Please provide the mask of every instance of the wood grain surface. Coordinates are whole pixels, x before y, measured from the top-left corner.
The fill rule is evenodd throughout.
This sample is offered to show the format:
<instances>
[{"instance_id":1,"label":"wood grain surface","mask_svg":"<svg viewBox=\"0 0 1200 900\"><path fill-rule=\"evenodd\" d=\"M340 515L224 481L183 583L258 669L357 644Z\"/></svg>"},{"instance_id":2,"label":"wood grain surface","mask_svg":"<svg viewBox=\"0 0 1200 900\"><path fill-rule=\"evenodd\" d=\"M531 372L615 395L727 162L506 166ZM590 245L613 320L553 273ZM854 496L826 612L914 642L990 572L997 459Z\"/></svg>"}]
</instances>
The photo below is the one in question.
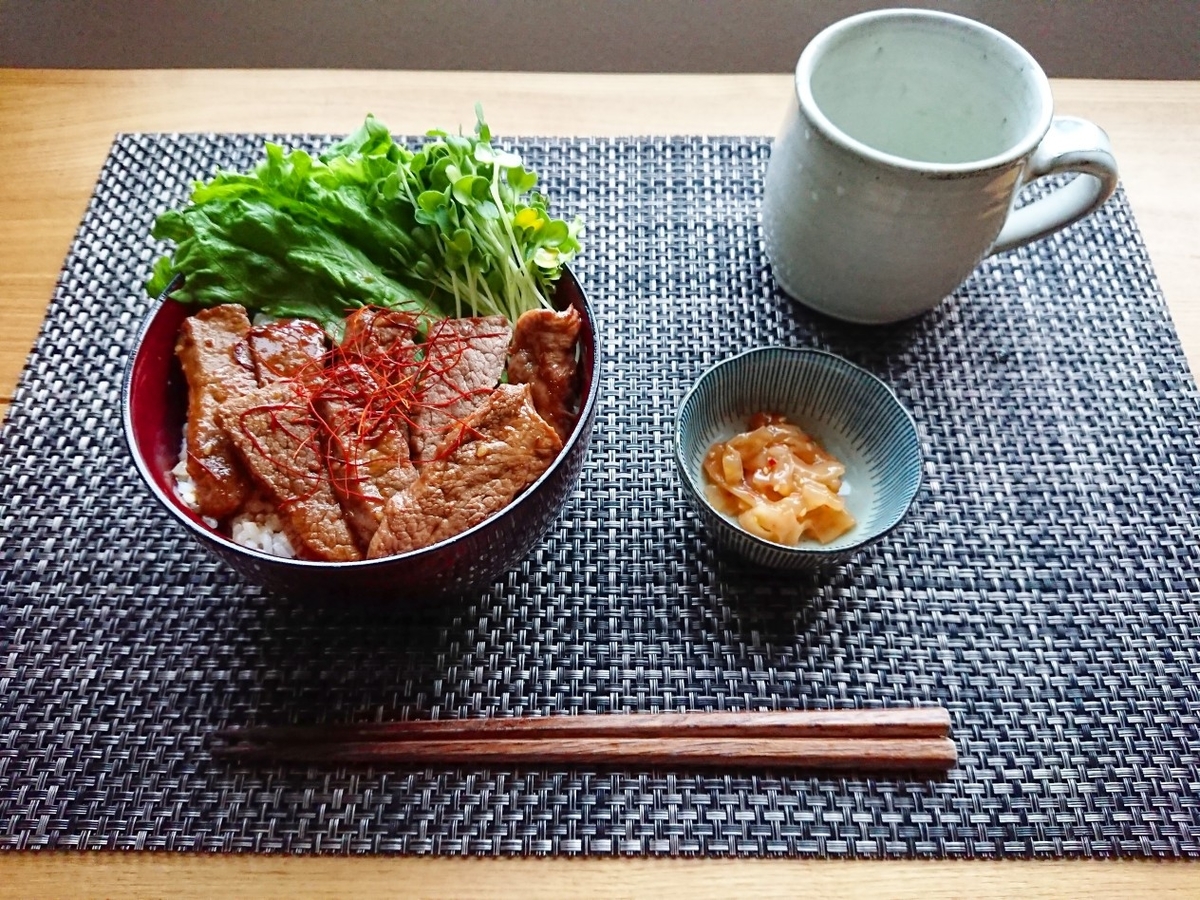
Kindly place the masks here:
<instances>
[{"instance_id":1,"label":"wood grain surface","mask_svg":"<svg viewBox=\"0 0 1200 900\"><path fill-rule=\"evenodd\" d=\"M1200 863L1141 861L914 861L591 859L467 859L307 857L157 853L38 853L0 855L0 898L168 897L177 900L214 897L293 898L398 897L440 900L451 898L487 898L491 900L552 900L650 897L654 900L805 900L913 898L917 900L1094 900L1146 898L1157 900L1193 900L1200 895Z\"/></svg>"},{"instance_id":2,"label":"wood grain surface","mask_svg":"<svg viewBox=\"0 0 1200 900\"><path fill-rule=\"evenodd\" d=\"M866 710L715 712L572 716L564 715L364 723L310 727L259 727L223 729L214 735L225 742L214 749L214 755L241 760L282 760L315 763L442 763L600 765L760 768L782 766L803 771L839 771L866 775L884 773L944 775L956 764L956 745L949 739L950 715L944 708L933 706Z\"/></svg>"},{"instance_id":3,"label":"wood grain surface","mask_svg":"<svg viewBox=\"0 0 1200 900\"><path fill-rule=\"evenodd\" d=\"M369 109L400 133L419 133L432 126L471 125L474 101L483 101L494 133L503 135L774 134L789 98L790 77L770 75L596 75L318 71L84 71L0 70L0 337L0 409L5 411L114 134L132 131L350 131ZM0 853L0 897L172 896L251 896L578 897L904 897L919 898L1200 897L1200 865L1144 861L911 861L469 860L393 858L311 858L118 853L38 853ZM1190 363L1200 361L1200 104L1200 82L1055 81L1057 111L1090 117L1109 132L1131 202Z\"/></svg>"},{"instance_id":4,"label":"wood grain surface","mask_svg":"<svg viewBox=\"0 0 1200 900\"><path fill-rule=\"evenodd\" d=\"M625 766L634 769L664 767L679 770L736 767L754 770L782 768L803 773L836 772L864 775L897 774L945 775L956 764L956 745L948 738L899 739L813 738L664 738L561 737L544 739L456 740L425 740L332 744L268 745L246 744L220 750L220 756L242 762L280 760L328 766L344 764L468 764L509 766L552 764L567 767Z\"/></svg>"},{"instance_id":5,"label":"wood grain surface","mask_svg":"<svg viewBox=\"0 0 1200 900\"><path fill-rule=\"evenodd\" d=\"M949 735L951 723L949 711L940 706L862 709L674 712L601 715L528 715L508 717L369 722L314 726L232 727L215 732L214 737L231 742L240 741L305 744L322 742L529 738L574 737L646 738L667 737L810 738L935 738Z\"/></svg>"},{"instance_id":6,"label":"wood grain surface","mask_svg":"<svg viewBox=\"0 0 1200 900\"><path fill-rule=\"evenodd\" d=\"M369 109L400 133L420 133L432 126L472 125L475 100L483 101L494 134L504 135L773 134L781 122L791 87L791 77L779 75L624 75L443 72L179 70L105 71L0 69L0 156L6 168L0 182L0 410L5 410L38 329L56 279L115 133L137 131L287 131L343 133L355 128ZM1200 168L1195 161L1200 139L1200 82L1059 81L1053 83L1058 111L1092 118L1110 133L1127 191L1190 362L1200 360L1200 206Z\"/></svg>"}]
</instances>

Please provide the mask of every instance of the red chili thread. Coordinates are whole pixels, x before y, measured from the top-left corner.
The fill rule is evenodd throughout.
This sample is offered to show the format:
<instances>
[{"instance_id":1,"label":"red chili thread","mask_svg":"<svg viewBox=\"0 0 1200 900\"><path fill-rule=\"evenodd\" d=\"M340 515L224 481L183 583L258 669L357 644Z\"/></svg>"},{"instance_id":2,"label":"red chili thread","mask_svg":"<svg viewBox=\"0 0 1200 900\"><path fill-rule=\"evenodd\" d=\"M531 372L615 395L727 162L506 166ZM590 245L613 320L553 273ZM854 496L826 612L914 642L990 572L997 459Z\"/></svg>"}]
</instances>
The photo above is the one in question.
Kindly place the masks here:
<instances>
[{"instance_id":1,"label":"red chili thread","mask_svg":"<svg viewBox=\"0 0 1200 900\"><path fill-rule=\"evenodd\" d=\"M312 482L305 493L280 498L278 505L283 508L312 498L320 488L320 472L298 464L297 459L317 436L316 429L305 429L303 433L296 431L290 421L280 415L281 411L290 411L303 416L309 414L306 406L291 404L265 404L244 410L239 416L238 424L256 453L266 459L286 475L303 483ZM265 412L269 418L268 432L277 432L286 435L296 446L289 460L281 460L272 455L273 451L264 444L260 437L261 432L249 427L247 423L250 417Z\"/></svg>"},{"instance_id":2,"label":"red chili thread","mask_svg":"<svg viewBox=\"0 0 1200 900\"><path fill-rule=\"evenodd\" d=\"M297 403L264 405L245 411L238 422L254 450L286 474L310 486L304 495L282 501L281 506L311 498L320 488L324 465L319 472L299 464L299 457L316 442L336 464L339 492L348 497L373 499L357 487L367 480L365 455L393 433L405 443L405 452L371 459L372 467L394 467L409 457L407 435L422 430L419 425L422 410L444 410L469 397L490 393L491 387L467 391L455 388L441 400L428 400L430 389L436 384L451 385L450 377L475 337L500 337L502 330L468 337L454 332L444 320L429 327L424 341L415 341L421 323L416 316L367 307L353 313L348 323L349 338L304 366L292 382L297 394ZM250 415L269 411L269 430L280 430L297 446L290 459L275 459L274 452L249 425ZM434 459L446 459L469 437L479 434L455 417L438 433L448 435L457 428L454 438L445 442ZM311 423L311 430L288 421L279 415L284 409L300 416L300 421ZM332 413L327 417L321 413L322 405Z\"/></svg>"}]
</instances>

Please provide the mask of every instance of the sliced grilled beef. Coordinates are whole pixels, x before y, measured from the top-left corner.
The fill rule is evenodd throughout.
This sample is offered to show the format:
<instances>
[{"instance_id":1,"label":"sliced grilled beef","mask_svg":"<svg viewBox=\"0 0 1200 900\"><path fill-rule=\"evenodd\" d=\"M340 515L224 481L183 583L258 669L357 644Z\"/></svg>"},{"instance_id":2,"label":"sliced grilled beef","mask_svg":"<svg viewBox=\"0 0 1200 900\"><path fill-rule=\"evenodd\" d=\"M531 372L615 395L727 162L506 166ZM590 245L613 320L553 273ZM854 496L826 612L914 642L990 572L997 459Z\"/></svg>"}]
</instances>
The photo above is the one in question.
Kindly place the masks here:
<instances>
[{"instance_id":1,"label":"sliced grilled beef","mask_svg":"<svg viewBox=\"0 0 1200 900\"><path fill-rule=\"evenodd\" d=\"M434 459L449 440L453 439L462 423L485 401L503 373L512 332L507 320L502 315L476 318L445 319L431 326L425 342L426 356L422 362L419 405L411 435L413 457L423 462Z\"/></svg>"},{"instance_id":2,"label":"sliced grilled beef","mask_svg":"<svg viewBox=\"0 0 1200 900\"><path fill-rule=\"evenodd\" d=\"M379 525L387 499L413 481L418 476L410 457L407 425L401 413L388 405L386 392L381 392L374 376L362 364L348 364L331 372L313 404L324 425L328 468L332 486L352 530L363 548L368 546Z\"/></svg>"},{"instance_id":3,"label":"sliced grilled beef","mask_svg":"<svg viewBox=\"0 0 1200 900\"><path fill-rule=\"evenodd\" d=\"M331 485L326 465L317 422L311 411L306 393L296 381L279 381L227 401L219 410L218 419L248 470L266 495L275 503L297 555L303 558L328 561L345 561L361 559L361 554L351 534Z\"/></svg>"},{"instance_id":4,"label":"sliced grilled beef","mask_svg":"<svg viewBox=\"0 0 1200 900\"><path fill-rule=\"evenodd\" d=\"M319 371L321 360L326 348L324 330L314 322L302 319L285 319L251 328L247 337L257 380L260 385L295 378L305 372L314 373Z\"/></svg>"},{"instance_id":5,"label":"sliced grilled beef","mask_svg":"<svg viewBox=\"0 0 1200 900\"><path fill-rule=\"evenodd\" d=\"M447 455L424 464L416 481L387 501L383 520L369 547L368 557L373 558L417 550L465 531L506 506L548 468L563 447L555 430L538 415L532 404L528 385L499 385L462 426L463 438Z\"/></svg>"},{"instance_id":6,"label":"sliced grilled beef","mask_svg":"<svg viewBox=\"0 0 1200 900\"><path fill-rule=\"evenodd\" d=\"M183 321L175 348L188 384L187 470L195 484L197 502L202 514L217 519L225 519L239 510L249 494L251 484L216 416L221 405L231 399L253 391L257 385L249 352L245 341L250 325L245 309L239 305L227 304L201 310Z\"/></svg>"},{"instance_id":7,"label":"sliced grilled beef","mask_svg":"<svg viewBox=\"0 0 1200 900\"><path fill-rule=\"evenodd\" d=\"M347 318L345 332L341 346L346 354L355 353L369 357L386 356L397 350L410 356L415 332L419 323L415 315L399 311L381 309L377 307L364 307L356 310Z\"/></svg>"},{"instance_id":8,"label":"sliced grilled beef","mask_svg":"<svg viewBox=\"0 0 1200 900\"><path fill-rule=\"evenodd\" d=\"M348 317L344 339L314 405L325 426L327 458L332 484L350 526L365 550L378 527L386 500L417 477L410 457L408 416L414 413L407 401L412 396L417 371L415 335L417 324L415 315L365 306Z\"/></svg>"},{"instance_id":9,"label":"sliced grilled beef","mask_svg":"<svg viewBox=\"0 0 1200 900\"><path fill-rule=\"evenodd\" d=\"M533 403L539 414L553 426L563 440L569 435L577 417L579 386L576 346L581 324L580 312L572 307L561 312L544 309L529 310L521 315L515 326L508 371L510 383L528 383L531 387Z\"/></svg>"}]
</instances>

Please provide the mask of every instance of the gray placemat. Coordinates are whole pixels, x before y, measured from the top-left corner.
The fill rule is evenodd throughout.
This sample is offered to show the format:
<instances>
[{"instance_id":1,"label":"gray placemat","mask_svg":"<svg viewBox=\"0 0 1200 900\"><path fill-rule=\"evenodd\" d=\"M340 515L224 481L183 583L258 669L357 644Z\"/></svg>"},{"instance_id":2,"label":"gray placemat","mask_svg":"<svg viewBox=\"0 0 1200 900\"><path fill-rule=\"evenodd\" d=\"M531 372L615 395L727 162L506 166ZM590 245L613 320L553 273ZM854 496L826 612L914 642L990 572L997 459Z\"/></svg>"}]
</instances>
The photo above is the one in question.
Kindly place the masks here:
<instances>
[{"instance_id":1,"label":"gray placemat","mask_svg":"<svg viewBox=\"0 0 1200 900\"><path fill-rule=\"evenodd\" d=\"M1098 215L1033 247L988 260L956 296L922 319L879 330L840 325L799 308L777 292L764 258L756 210L769 143L759 139L533 140L521 143L561 214L585 215L589 242L577 270L598 310L604 357L601 412L582 482L544 543L499 584L423 616L302 604L266 595L230 574L159 511L133 471L121 434L118 389L135 331L149 304L139 287L159 249L147 236L153 216L217 166L247 166L260 151L258 137L125 135L116 140L68 259L0 440L0 846L350 852L908 856L1200 855L1197 434L1199 400L1128 206L1120 192ZM906 523L852 564L818 576L774 577L713 555L687 506L672 466L669 433L676 402L705 366L750 346L816 346L842 354L888 380L916 417L926 455L925 484ZM817 780L789 771L718 772L530 769L230 767L210 757L210 731L227 724L579 712L885 706L937 701L950 709L961 763L944 782ZM284 139L313 148L323 139Z\"/></svg>"}]
</instances>

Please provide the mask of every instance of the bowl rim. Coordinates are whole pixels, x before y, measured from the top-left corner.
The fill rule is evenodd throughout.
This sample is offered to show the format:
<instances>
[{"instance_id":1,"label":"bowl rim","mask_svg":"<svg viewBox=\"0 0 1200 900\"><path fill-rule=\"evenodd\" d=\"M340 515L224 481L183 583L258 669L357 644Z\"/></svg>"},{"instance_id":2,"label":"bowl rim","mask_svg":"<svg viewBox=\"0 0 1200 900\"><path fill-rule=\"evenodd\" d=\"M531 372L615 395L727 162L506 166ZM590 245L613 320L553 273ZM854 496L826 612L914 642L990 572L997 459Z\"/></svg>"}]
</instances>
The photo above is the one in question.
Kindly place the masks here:
<instances>
[{"instance_id":1,"label":"bowl rim","mask_svg":"<svg viewBox=\"0 0 1200 900\"><path fill-rule=\"evenodd\" d=\"M680 480L691 498L725 525L733 529L754 548L796 556L839 558L853 554L884 537L897 528L907 516L924 482L924 455L921 448L920 431L912 414L900 400L893 388L872 372L835 353L817 348L773 345L745 350L713 364L700 375L685 393L676 409L673 431L673 454ZM903 416L915 438L916 460L916 475L911 492L893 521L881 530L864 536L853 544L834 546L811 543L794 546L773 542L747 531L713 507L700 487L696 485L683 458L681 450L682 413L703 384L723 369L737 367L751 357L767 353L811 359L823 359L835 366L862 376L883 390Z\"/></svg>"},{"instance_id":2,"label":"bowl rim","mask_svg":"<svg viewBox=\"0 0 1200 900\"><path fill-rule=\"evenodd\" d=\"M153 302L141 321L121 378L122 424L126 442L138 474L163 507L191 533L202 541L218 544L221 548L267 565L305 570L330 571L381 568L430 558L490 527L531 499L544 484L551 480L575 450L598 403L601 363L601 343L598 336L595 310L581 281L570 268L564 267L561 277L573 280L592 336L592 356L590 388L582 400L576 422L561 451L541 476L505 507L468 529L436 543L410 552L372 559L348 561L322 561L283 557L241 545L217 531L185 514L178 499L167 495L159 486L138 446L133 424L131 399L134 373L146 336L171 293L181 282L179 278L174 279Z\"/></svg>"}]
</instances>

